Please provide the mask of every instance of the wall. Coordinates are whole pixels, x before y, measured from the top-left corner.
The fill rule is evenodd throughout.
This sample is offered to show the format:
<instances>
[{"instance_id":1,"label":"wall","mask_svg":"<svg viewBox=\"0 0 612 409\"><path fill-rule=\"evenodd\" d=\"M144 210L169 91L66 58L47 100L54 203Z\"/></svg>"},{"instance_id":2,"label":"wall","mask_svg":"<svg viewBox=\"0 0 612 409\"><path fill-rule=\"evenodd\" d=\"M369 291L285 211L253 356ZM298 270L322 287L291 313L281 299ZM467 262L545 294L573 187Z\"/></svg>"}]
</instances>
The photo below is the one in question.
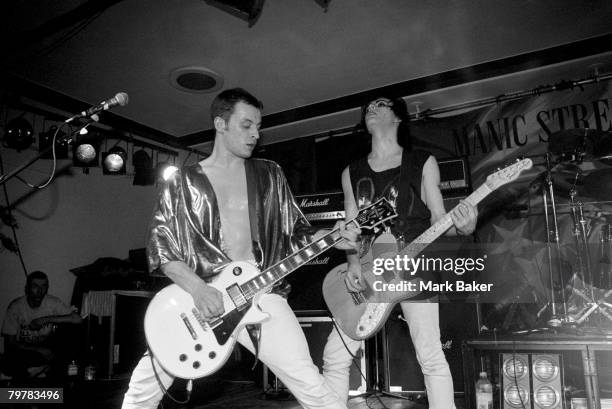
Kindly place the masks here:
<instances>
[{"instance_id":1,"label":"wall","mask_svg":"<svg viewBox=\"0 0 612 409\"><path fill-rule=\"evenodd\" d=\"M91 168L90 174L84 174L80 168L72 168L69 160L58 161L58 168L69 166L73 174L59 176L45 189L33 190L14 178L6 183L10 203L18 203L14 215L18 223L17 236L28 271L41 270L46 272L50 279L50 292L68 303L72 294L75 276L68 270L92 263L99 257L112 257L127 259L129 249L144 247L147 227L156 197L156 186L132 186L132 176L119 176L103 175L101 168ZM6 307L12 299L23 294L25 275L16 254L3 250L0 254L0 320L4 319ZM36 155L35 144L29 149L19 153L12 149L0 147L5 174ZM51 168L52 160L40 160L18 175L31 183L38 184L45 180ZM12 237L12 233L6 225L0 224L0 230L4 235ZM5 206L7 201L2 193L0 205ZM133 169L128 161L128 172Z\"/></svg>"}]
</instances>

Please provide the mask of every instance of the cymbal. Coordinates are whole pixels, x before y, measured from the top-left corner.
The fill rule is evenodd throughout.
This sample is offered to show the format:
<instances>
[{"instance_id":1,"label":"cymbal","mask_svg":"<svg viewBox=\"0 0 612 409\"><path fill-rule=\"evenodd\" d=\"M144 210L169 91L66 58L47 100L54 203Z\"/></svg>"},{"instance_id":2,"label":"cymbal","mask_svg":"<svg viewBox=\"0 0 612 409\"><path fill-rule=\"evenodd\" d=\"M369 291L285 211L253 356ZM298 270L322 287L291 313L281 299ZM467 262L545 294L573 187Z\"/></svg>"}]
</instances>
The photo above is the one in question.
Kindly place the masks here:
<instances>
[{"instance_id":1,"label":"cymbal","mask_svg":"<svg viewBox=\"0 0 612 409\"><path fill-rule=\"evenodd\" d=\"M612 169L599 169L591 172L584 180L584 191L590 196L600 200L606 200L604 201L612 200Z\"/></svg>"},{"instance_id":2,"label":"cymbal","mask_svg":"<svg viewBox=\"0 0 612 409\"><path fill-rule=\"evenodd\" d=\"M569 153L580 153L592 156L596 153L595 147L604 139L609 138L611 133L587 128L574 128L576 129L561 130L550 135L549 140L549 151L556 154Z\"/></svg>"}]
</instances>

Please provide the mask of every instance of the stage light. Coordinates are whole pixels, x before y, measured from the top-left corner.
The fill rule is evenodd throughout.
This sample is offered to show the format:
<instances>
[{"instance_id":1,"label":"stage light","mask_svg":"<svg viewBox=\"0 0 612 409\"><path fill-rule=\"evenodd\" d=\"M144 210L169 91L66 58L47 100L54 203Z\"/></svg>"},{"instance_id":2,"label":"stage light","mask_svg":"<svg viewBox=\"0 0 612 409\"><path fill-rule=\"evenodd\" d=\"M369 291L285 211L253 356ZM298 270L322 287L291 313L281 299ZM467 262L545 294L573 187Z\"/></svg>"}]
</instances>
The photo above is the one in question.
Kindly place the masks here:
<instances>
[{"instance_id":1,"label":"stage light","mask_svg":"<svg viewBox=\"0 0 612 409\"><path fill-rule=\"evenodd\" d=\"M151 157L142 149L135 152L132 157L132 163L134 167L134 178L133 185L140 185L144 186L149 185L154 185L156 176L153 166Z\"/></svg>"},{"instance_id":2,"label":"stage light","mask_svg":"<svg viewBox=\"0 0 612 409\"><path fill-rule=\"evenodd\" d=\"M543 408L554 408L559 402L559 396L558 392L553 389L553 388L549 386L545 386L536 390L534 398L534 403L539 406Z\"/></svg>"},{"instance_id":3,"label":"stage light","mask_svg":"<svg viewBox=\"0 0 612 409\"><path fill-rule=\"evenodd\" d=\"M172 164L168 162L159 162L157 165L156 169L156 173L159 180L164 181L165 181L169 180L172 175L177 171L178 171L178 167L177 167Z\"/></svg>"},{"instance_id":4,"label":"stage light","mask_svg":"<svg viewBox=\"0 0 612 409\"><path fill-rule=\"evenodd\" d=\"M529 403L531 393L529 371L529 358L527 354L502 354L501 369L501 378L503 398L503 403L502 408L509 409L523 408L527 409L531 407Z\"/></svg>"},{"instance_id":5,"label":"stage light","mask_svg":"<svg viewBox=\"0 0 612 409\"><path fill-rule=\"evenodd\" d=\"M562 408L563 390L561 371L560 355L542 354L511 354L507 353L501 355L502 360L501 364L502 398L504 409L558 409Z\"/></svg>"},{"instance_id":6,"label":"stage light","mask_svg":"<svg viewBox=\"0 0 612 409\"><path fill-rule=\"evenodd\" d=\"M127 155L126 151L122 147L114 146L107 152L103 156L103 174L110 175L121 175L126 173L126 165Z\"/></svg>"},{"instance_id":7,"label":"stage light","mask_svg":"<svg viewBox=\"0 0 612 409\"><path fill-rule=\"evenodd\" d=\"M65 133L61 131L57 132L58 129L56 125L52 125L46 132L39 132L39 152L43 152L50 147L55 134L55 151L56 159L68 159L68 141L64 140L66 135ZM40 156L44 159L49 159L53 158L53 153L50 149L49 151Z\"/></svg>"},{"instance_id":8,"label":"stage light","mask_svg":"<svg viewBox=\"0 0 612 409\"><path fill-rule=\"evenodd\" d=\"M560 370L560 355L538 354L532 354L531 361L533 391L533 397L534 409L553 409L562 407L562 386Z\"/></svg>"},{"instance_id":9,"label":"stage light","mask_svg":"<svg viewBox=\"0 0 612 409\"><path fill-rule=\"evenodd\" d=\"M510 385L504 390L504 402L512 406L510 407L526 408L530 408L529 401L529 391L522 386Z\"/></svg>"},{"instance_id":10,"label":"stage light","mask_svg":"<svg viewBox=\"0 0 612 409\"><path fill-rule=\"evenodd\" d=\"M547 382L553 379L558 375L559 367L552 361L550 357L546 356L534 358L533 367L533 372L535 377L544 382Z\"/></svg>"},{"instance_id":11,"label":"stage light","mask_svg":"<svg viewBox=\"0 0 612 409\"><path fill-rule=\"evenodd\" d=\"M73 166L78 167L86 168L99 166L99 136L95 133L87 133L79 135L73 145Z\"/></svg>"},{"instance_id":12,"label":"stage light","mask_svg":"<svg viewBox=\"0 0 612 409\"><path fill-rule=\"evenodd\" d=\"M505 361L503 370L505 375L510 378L515 379L521 379L526 375L528 371L528 367L527 363L520 358L510 358Z\"/></svg>"},{"instance_id":13,"label":"stage light","mask_svg":"<svg viewBox=\"0 0 612 409\"><path fill-rule=\"evenodd\" d=\"M7 123L6 132L4 136L4 144L6 147L15 149L18 151L28 148L33 142L33 129L30 123L26 119L19 117L11 120Z\"/></svg>"}]
</instances>

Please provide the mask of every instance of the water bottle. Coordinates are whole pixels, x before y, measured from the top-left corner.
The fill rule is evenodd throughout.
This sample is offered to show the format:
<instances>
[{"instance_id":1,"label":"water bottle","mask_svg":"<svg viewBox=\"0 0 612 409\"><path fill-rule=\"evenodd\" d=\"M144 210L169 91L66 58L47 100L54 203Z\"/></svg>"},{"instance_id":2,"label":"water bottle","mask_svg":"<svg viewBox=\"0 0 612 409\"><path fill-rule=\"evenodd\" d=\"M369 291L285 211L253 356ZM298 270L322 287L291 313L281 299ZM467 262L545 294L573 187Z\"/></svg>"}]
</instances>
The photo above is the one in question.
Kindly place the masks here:
<instances>
[{"instance_id":1,"label":"water bottle","mask_svg":"<svg viewBox=\"0 0 612 409\"><path fill-rule=\"evenodd\" d=\"M492 385L490 381L488 380L486 372L480 372L478 381L476 383L476 409L493 409L493 402Z\"/></svg>"},{"instance_id":2,"label":"water bottle","mask_svg":"<svg viewBox=\"0 0 612 409\"><path fill-rule=\"evenodd\" d=\"M70 364L68 365L67 372L68 377L76 377L78 373L78 365L77 365L75 360L72 360Z\"/></svg>"}]
</instances>

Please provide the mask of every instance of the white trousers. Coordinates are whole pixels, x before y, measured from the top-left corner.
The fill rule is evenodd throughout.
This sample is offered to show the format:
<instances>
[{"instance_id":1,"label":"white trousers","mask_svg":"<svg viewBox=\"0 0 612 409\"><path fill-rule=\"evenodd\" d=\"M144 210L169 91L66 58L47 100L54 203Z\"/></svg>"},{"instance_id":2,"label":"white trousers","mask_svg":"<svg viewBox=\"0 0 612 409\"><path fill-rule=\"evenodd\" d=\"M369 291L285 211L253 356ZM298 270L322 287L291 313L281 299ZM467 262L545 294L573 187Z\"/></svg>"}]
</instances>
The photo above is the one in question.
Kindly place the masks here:
<instances>
[{"instance_id":1,"label":"white trousers","mask_svg":"<svg viewBox=\"0 0 612 409\"><path fill-rule=\"evenodd\" d=\"M454 393L451 372L443 352L440 339L439 316L439 307L438 303L418 302L402 302L401 307L405 318L409 326L411 338L415 348L417 360L420 365L424 378L430 409L454 409ZM349 373L352 362L351 352L354 356L361 342L353 340L343 333L341 334L333 327L324 350L324 369L323 373L329 385L344 398L348 400L349 382ZM342 338L348 347L350 354L343 343Z\"/></svg>"},{"instance_id":2,"label":"white trousers","mask_svg":"<svg viewBox=\"0 0 612 409\"><path fill-rule=\"evenodd\" d=\"M266 294L261 297L259 306L272 317L262 324L259 357L289 389L303 407L308 408L346 409L346 399L329 386L314 364L310 355L306 339L297 319L284 298L275 294ZM149 356L143 356L134 370L130 381L129 388L124 397L122 409L148 408L155 409L163 396L162 392L155 377ZM166 389L172 384L174 378L163 371L156 361L155 368ZM237 340L253 353L254 348L246 330L241 330Z\"/></svg>"}]
</instances>

